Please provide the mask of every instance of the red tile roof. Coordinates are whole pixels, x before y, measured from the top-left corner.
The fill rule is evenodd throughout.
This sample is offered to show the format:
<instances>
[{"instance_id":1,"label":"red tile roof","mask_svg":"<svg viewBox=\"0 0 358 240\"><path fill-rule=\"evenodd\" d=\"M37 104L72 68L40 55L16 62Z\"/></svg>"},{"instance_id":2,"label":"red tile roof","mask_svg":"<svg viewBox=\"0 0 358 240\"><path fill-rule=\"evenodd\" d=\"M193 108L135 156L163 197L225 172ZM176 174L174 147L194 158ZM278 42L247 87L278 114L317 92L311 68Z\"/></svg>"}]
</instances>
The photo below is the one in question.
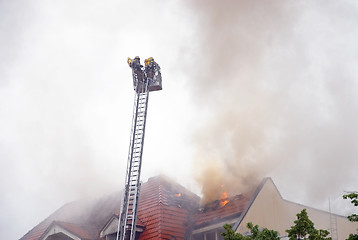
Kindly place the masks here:
<instances>
[{"instance_id":1,"label":"red tile roof","mask_svg":"<svg viewBox=\"0 0 358 240\"><path fill-rule=\"evenodd\" d=\"M149 179L149 181L142 186L138 209L138 217L146 226L145 231L140 235L139 240L152 239L171 239L171 237L175 237L177 239L184 239L187 227L187 223L191 212L198 208L200 199L199 197L178 184L174 183L163 176Z\"/></svg>"},{"instance_id":2,"label":"red tile roof","mask_svg":"<svg viewBox=\"0 0 358 240\"><path fill-rule=\"evenodd\" d=\"M138 209L138 225L144 226L144 231L139 235L139 240L154 239L186 239L191 230L197 228L219 221L234 217L238 217L248 203L249 199L241 195L234 197L223 207L219 206L219 201L211 203L204 208L199 209L200 198L195 194L178 184L163 176L150 178L146 183L142 184L139 200ZM93 239L99 239L100 232L111 217L115 214L118 216L120 205L120 194L117 193L100 199L96 201L77 201L65 205L31 230L20 240L37 240L48 228L54 221L72 233L82 238Z\"/></svg>"},{"instance_id":3,"label":"red tile roof","mask_svg":"<svg viewBox=\"0 0 358 240\"><path fill-rule=\"evenodd\" d=\"M94 200L80 200L68 203L56 211L32 229L19 240L38 240L41 236L54 221L58 221L81 225L86 226L91 229L97 229L92 233L93 230L90 233L95 239L98 234L98 231L103 225L113 214L117 209L120 202L120 195L116 193Z\"/></svg>"},{"instance_id":4,"label":"red tile roof","mask_svg":"<svg viewBox=\"0 0 358 240\"><path fill-rule=\"evenodd\" d=\"M96 239L98 236L93 235L93 230L95 229L84 229L88 227L86 227L75 224L64 222L58 221L54 221L53 224L60 226L73 234L81 238L82 239L87 239L91 240L92 239ZM90 233L91 231L92 233L92 234Z\"/></svg>"}]
</instances>

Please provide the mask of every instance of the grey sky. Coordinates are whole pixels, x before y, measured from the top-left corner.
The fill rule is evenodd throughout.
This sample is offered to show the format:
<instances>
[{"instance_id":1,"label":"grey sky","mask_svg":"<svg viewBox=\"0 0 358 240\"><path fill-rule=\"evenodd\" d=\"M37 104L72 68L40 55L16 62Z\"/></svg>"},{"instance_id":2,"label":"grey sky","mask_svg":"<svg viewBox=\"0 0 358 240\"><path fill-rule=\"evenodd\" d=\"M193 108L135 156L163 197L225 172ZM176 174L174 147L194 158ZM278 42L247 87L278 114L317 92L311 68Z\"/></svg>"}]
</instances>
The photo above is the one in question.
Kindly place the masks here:
<instances>
[{"instance_id":1,"label":"grey sky","mask_svg":"<svg viewBox=\"0 0 358 240\"><path fill-rule=\"evenodd\" d=\"M182 1L146 1L139 3L109 0L105 1L0 1L0 168L2 172L0 176L0 239L18 239L48 215L66 202L118 190L123 185L129 140L133 98L131 73L126 63L126 57L154 57L162 68L164 91L151 93L150 97L142 172L144 180L162 172L200 195L202 187L218 184L208 179L242 188L249 181L271 175L285 198L324 209L328 209L327 200L331 196L334 211L345 215L346 204L339 198L344 190L358 190L357 83L358 4L354 1L271 1L258 4L251 1ZM219 176L208 175L214 170L221 169L227 173L224 179L218 170L213 172Z\"/></svg>"}]
</instances>

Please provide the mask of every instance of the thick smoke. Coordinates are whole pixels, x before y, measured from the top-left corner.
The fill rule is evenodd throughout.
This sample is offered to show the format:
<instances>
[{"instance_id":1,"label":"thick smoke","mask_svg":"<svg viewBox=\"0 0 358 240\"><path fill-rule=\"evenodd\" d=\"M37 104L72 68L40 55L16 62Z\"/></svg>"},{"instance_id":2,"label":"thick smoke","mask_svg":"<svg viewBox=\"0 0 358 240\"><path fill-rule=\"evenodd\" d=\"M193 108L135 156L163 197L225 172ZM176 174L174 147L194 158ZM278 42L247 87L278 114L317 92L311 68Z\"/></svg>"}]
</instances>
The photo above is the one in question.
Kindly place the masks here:
<instances>
[{"instance_id":1,"label":"thick smoke","mask_svg":"<svg viewBox=\"0 0 358 240\"><path fill-rule=\"evenodd\" d=\"M188 5L196 17L197 39L194 43L193 66L191 73L194 97L200 108L201 129L194 136L196 150L195 176L202 188L205 202L219 198L222 191L227 191L232 194L246 191L251 185L255 185L265 176L270 175L300 192L300 196L311 195L311 200L319 196L326 200L331 193L342 193L345 186L357 177L353 169L357 167L357 98L354 93L358 90L354 66L357 61L356 50L349 47L352 42L358 40L358 31L350 28L350 24L357 21L357 6L339 5L333 2L316 3L291 1L213 1L188 1Z\"/></svg>"}]
</instances>

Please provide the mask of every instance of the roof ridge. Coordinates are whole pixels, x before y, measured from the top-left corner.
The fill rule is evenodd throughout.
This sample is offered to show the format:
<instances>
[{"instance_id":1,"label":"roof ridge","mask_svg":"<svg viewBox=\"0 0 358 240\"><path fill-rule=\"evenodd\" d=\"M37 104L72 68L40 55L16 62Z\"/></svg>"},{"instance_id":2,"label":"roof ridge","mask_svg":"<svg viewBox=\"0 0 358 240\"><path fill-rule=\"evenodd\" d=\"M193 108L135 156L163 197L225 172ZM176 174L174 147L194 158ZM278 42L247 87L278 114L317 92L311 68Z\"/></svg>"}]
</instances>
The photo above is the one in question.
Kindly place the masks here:
<instances>
[{"instance_id":1,"label":"roof ridge","mask_svg":"<svg viewBox=\"0 0 358 240\"><path fill-rule=\"evenodd\" d=\"M163 198L163 194L162 196L163 192L162 191L164 186L162 184L163 179L162 178L159 184L159 199L160 197L159 206L159 213L160 219L163 219L163 205L164 207ZM162 224L162 221L159 221L158 228L159 226L158 232L159 236L158 237L160 240L162 237L163 231L162 226L163 228Z\"/></svg>"},{"instance_id":2,"label":"roof ridge","mask_svg":"<svg viewBox=\"0 0 358 240\"><path fill-rule=\"evenodd\" d=\"M178 238L185 227L182 221L188 218L187 214L198 205L200 197L188 189L170 178L162 175L154 177L143 183L141 193L139 197L138 213L138 217L143 224L143 226L147 226L148 237L152 237L156 238L160 236L166 238L168 233L168 228L174 229L173 222L176 218L180 223L180 229L177 225L174 231ZM96 197L94 201L85 199L80 199L63 204L63 205L39 224L34 227L24 235L21 239L33 240L38 239L55 220L59 225L68 227L76 232L87 232L92 238L99 237L100 231L111 217L119 217L118 198L117 193L121 193L121 191L116 192L116 194L108 194L108 197ZM104 211L102 214L94 215L100 211ZM104 204L109 206L102 208ZM180 192L183 195L177 196ZM158 220L163 221L158 224ZM169 211L172 215L168 215ZM86 201L83 205L83 200Z\"/></svg>"},{"instance_id":3,"label":"roof ridge","mask_svg":"<svg viewBox=\"0 0 358 240\"><path fill-rule=\"evenodd\" d=\"M57 215L66 207L76 202L76 200L72 201L71 201L64 204L43 220L41 221L20 238L20 240L27 239L28 236L32 234L36 234L36 230L40 228L43 228L45 231L55 220ZM44 233L42 232L40 236Z\"/></svg>"},{"instance_id":4,"label":"roof ridge","mask_svg":"<svg viewBox=\"0 0 358 240\"><path fill-rule=\"evenodd\" d=\"M161 182L159 182L158 187L158 205L162 205L163 203L163 195L162 197L163 193L163 189L162 189L163 187Z\"/></svg>"},{"instance_id":5,"label":"roof ridge","mask_svg":"<svg viewBox=\"0 0 358 240\"><path fill-rule=\"evenodd\" d=\"M91 234L88 230L86 226L83 225L70 222L62 221L53 221L53 224L56 224L62 227L71 233L77 236L80 236L81 238L90 239L92 238ZM81 232L76 231L76 230L80 230ZM74 229L70 228L72 227L76 228Z\"/></svg>"}]
</instances>

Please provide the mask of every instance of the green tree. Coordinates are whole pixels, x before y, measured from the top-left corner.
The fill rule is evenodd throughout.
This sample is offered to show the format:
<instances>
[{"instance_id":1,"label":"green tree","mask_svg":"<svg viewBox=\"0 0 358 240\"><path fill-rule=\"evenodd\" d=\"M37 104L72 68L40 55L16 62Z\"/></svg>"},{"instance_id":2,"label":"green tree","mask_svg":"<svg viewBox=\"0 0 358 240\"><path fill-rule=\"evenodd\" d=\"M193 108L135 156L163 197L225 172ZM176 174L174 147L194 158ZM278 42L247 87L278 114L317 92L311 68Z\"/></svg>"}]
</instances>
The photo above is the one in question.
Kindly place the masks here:
<instances>
[{"instance_id":1,"label":"green tree","mask_svg":"<svg viewBox=\"0 0 358 240\"><path fill-rule=\"evenodd\" d=\"M227 224L226 223L223 227L227 231L220 234L224 237L224 240L240 240L244 239L244 236L243 235L239 233L235 233L235 231L233 230L231 225Z\"/></svg>"},{"instance_id":2,"label":"green tree","mask_svg":"<svg viewBox=\"0 0 358 240\"><path fill-rule=\"evenodd\" d=\"M239 233L234 233L236 232L232 229L231 225L225 224L223 228L227 231L221 234L223 236L225 240L279 240L278 233L277 231L266 229L268 228L263 228L261 231L258 225L254 226L250 221L247 225L247 228L250 230L251 234L247 236L243 236L243 235Z\"/></svg>"},{"instance_id":3,"label":"green tree","mask_svg":"<svg viewBox=\"0 0 358 240\"><path fill-rule=\"evenodd\" d=\"M320 240L331 239L331 237L327 237L330 233L329 231L320 229L321 230L314 229L310 235L309 238L311 240Z\"/></svg>"},{"instance_id":4,"label":"green tree","mask_svg":"<svg viewBox=\"0 0 358 240\"><path fill-rule=\"evenodd\" d=\"M351 193L343 195L343 199L350 199L351 203L355 206L358 206L358 192L351 192ZM349 221L354 222L358 222L358 215L353 213L352 215L348 216ZM358 234L350 234L348 239L346 240L358 240ZM357 230L358 232L358 229Z\"/></svg>"},{"instance_id":5,"label":"green tree","mask_svg":"<svg viewBox=\"0 0 358 240\"><path fill-rule=\"evenodd\" d=\"M332 238L326 236L330 233L326 230L319 229L315 229L314 224L309 218L306 209L303 209L301 212L296 215L298 219L294 221L295 225L288 229L286 231L290 240L302 239L317 240L328 240Z\"/></svg>"},{"instance_id":6,"label":"green tree","mask_svg":"<svg viewBox=\"0 0 358 240\"><path fill-rule=\"evenodd\" d=\"M278 233L277 231L266 229L268 228L262 228L264 229L260 230L258 225L253 226L253 225L250 221L247 225L247 228L250 229L252 235L246 236L248 240L279 240Z\"/></svg>"}]
</instances>

